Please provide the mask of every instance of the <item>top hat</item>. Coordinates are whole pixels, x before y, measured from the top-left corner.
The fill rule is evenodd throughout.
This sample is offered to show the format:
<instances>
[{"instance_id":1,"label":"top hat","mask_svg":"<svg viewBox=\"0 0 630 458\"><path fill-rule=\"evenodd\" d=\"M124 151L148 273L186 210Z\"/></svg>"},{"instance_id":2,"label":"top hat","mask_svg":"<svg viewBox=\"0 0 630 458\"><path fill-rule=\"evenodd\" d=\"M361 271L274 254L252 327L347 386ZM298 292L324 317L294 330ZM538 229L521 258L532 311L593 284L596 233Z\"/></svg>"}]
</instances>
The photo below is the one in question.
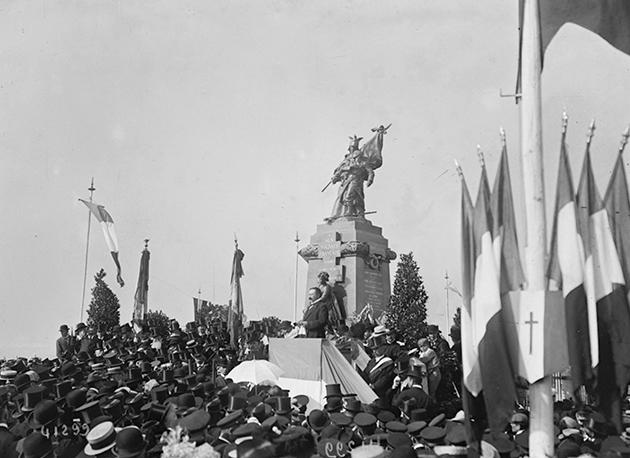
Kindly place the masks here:
<instances>
[{"instance_id":1,"label":"top hat","mask_svg":"<svg viewBox=\"0 0 630 458\"><path fill-rule=\"evenodd\" d=\"M385 333L380 335L373 335L368 341L368 346L373 349L378 348L387 344L386 337Z\"/></svg>"},{"instance_id":2,"label":"top hat","mask_svg":"<svg viewBox=\"0 0 630 458\"><path fill-rule=\"evenodd\" d=\"M399 375L401 375L405 374L408 370L410 365L409 363L409 359L407 358L400 358L395 361L395 365L394 372Z\"/></svg>"},{"instance_id":3,"label":"top hat","mask_svg":"<svg viewBox=\"0 0 630 458\"><path fill-rule=\"evenodd\" d=\"M27 412L29 412L33 410L39 402L43 400L46 392L46 388L42 386L37 386L26 389L23 393L24 401L21 410Z\"/></svg>"},{"instance_id":4,"label":"top hat","mask_svg":"<svg viewBox=\"0 0 630 458\"><path fill-rule=\"evenodd\" d=\"M292 411L292 405L291 398L287 397L278 397L277 400L277 405L275 411L279 414L286 414Z\"/></svg>"},{"instance_id":5,"label":"top hat","mask_svg":"<svg viewBox=\"0 0 630 458\"><path fill-rule=\"evenodd\" d=\"M419 380L423 378L425 375L422 371L420 366L415 365L411 365L407 371L407 377L411 377Z\"/></svg>"},{"instance_id":6,"label":"top hat","mask_svg":"<svg viewBox=\"0 0 630 458\"><path fill-rule=\"evenodd\" d=\"M87 403L75 409L75 413L79 414L85 424L90 425L94 419L103 415L98 399Z\"/></svg>"},{"instance_id":7,"label":"top hat","mask_svg":"<svg viewBox=\"0 0 630 458\"><path fill-rule=\"evenodd\" d=\"M588 429L597 435L603 436L606 435L606 420L599 412L592 413L586 426L587 430Z\"/></svg>"},{"instance_id":8,"label":"top hat","mask_svg":"<svg viewBox=\"0 0 630 458\"><path fill-rule=\"evenodd\" d=\"M362 412L362 405L360 400L356 399L348 399L345 404L345 410L348 412L353 413L357 413Z\"/></svg>"},{"instance_id":9,"label":"top hat","mask_svg":"<svg viewBox=\"0 0 630 458\"><path fill-rule=\"evenodd\" d=\"M243 410L247 408L248 403L246 397L238 395L236 396L229 396L229 402L226 409L229 412L233 412L239 410Z\"/></svg>"},{"instance_id":10,"label":"top hat","mask_svg":"<svg viewBox=\"0 0 630 458\"><path fill-rule=\"evenodd\" d=\"M325 405L324 408L327 412L338 412L342 409L343 405L342 401L340 397L331 397Z\"/></svg>"}]
</instances>

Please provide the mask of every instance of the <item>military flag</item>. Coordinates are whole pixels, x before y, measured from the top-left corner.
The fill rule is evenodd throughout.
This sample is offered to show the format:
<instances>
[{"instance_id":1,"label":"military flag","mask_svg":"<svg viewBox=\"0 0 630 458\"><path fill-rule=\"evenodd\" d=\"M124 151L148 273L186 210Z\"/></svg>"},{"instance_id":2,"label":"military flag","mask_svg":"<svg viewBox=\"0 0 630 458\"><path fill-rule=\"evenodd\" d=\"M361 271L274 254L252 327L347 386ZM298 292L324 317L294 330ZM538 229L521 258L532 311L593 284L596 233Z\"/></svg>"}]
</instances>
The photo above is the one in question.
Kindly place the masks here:
<instances>
[{"instance_id":1,"label":"military flag","mask_svg":"<svg viewBox=\"0 0 630 458\"><path fill-rule=\"evenodd\" d=\"M117 281L122 288L125 284L121 275L121 268L118 256L118 244L114 226L114 222L110 214L105 210L104 206L80 199L79 200L84 203L95 217L101 226L107 244L117 268Z\"/></svg>"}]
</instances>

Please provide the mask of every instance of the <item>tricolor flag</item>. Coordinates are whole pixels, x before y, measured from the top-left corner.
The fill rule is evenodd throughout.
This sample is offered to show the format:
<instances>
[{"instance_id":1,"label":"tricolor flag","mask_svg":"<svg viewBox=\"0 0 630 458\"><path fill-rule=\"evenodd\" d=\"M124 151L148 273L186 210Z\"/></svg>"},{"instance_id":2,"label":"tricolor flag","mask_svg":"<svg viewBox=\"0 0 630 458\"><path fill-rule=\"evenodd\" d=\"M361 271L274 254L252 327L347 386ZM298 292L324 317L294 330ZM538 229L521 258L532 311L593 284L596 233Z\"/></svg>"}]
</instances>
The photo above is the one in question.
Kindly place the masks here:
<instances>
[{"instance_id":1,"label":"tricolor flag","mask_svg":"<svg viewBox=\"0 0 630 458\"><path fill-rule=\"evenodd\" d=\"M625 280L626 296L630 294L630 201L628 193L628 187L622 153L619 153L615 164L609 185L605 195L604 200L608 214L611 230L621 265Z\"/></svg>"},{"instance_id":2,"label":"tricolor flag","mask_svg":"<svg viewBox=\"0 0 630 458\"><path fill-rule=\"evenodd\" d=\"M239 249L237 244L235 249L232 266L231 283L229 304L228 317L228 329L230 333L231 340L231 344L234 349L238 348L239 335L242 327L243 305L242 293L240 280L244 273L242 266L242 260L244 256L243 252Z\"/></svg>"},{"instance_id":3,"label":"tricolor flag","mask_svg":"<svg viewBox=\"0 0 630 458\"><path fill-rule=\"evenodd\" d=\"M106 242L117 267L117 281L122 288L125 284L121 276L121 267L118 258L118 244L114 227L114 223L110 214L105 210L104 206L80 199L78 199L87 206L100 224L104 234Z\"/></svg>"},{"instance_id":4,"label":"tricolor flag","mask_svg":"<svg viewBox=\"0 0 630 458\"><path fill-rule=\"evenodd\" d=\"M148 293L149 267L150 253L146 247L145 248L142 253L140 264L138 283L134 298L134 303L133 320L137 323L143 322L148 308Z\"/></svg>"},{"instance_id":5,"label":"tricolor flag","mask_svg":"<svg viewBox=\"0 0 630 458\"><path fill-rule=\"evenodd\" d=\"M600 410L619 430L621 427L621 400L625 393L630 376L630 313L626 296L623 273L610 229L608 215L600 196L592 172L589 152L587 147L577 196L578 226L583 243L585 255L585 289L587 298L591 352L591 361L596 373L595 392Z\"/></svg>"},{"instance_id":6,"label":"tricolor flag","mask_svg":"<svg viewBox=\"0 0 630 458\"><path fill-rule=\"evenodd\" d=\"M463 306L461 310L462 358L463 375L462 400L465 413L467 436L467 443L471 445L480 444L484 431L488 425L485 403L483 398L477 346L473 345L474 337L474 329L472 319L471 299L473 295L475 268L474 207L464 178L458 167L462 179L461 218L462 281L462 300Z\"/></svg>"},{"instance_id":7,"label":"tricolor flag","mask_svg":"<svg viewBox=\"0 0 630 458\"><path fill-rule=\"evenodd\" d=\"M493 222L489 207L490 199L487 188L481 181L474 210L474 244L475 263L473 293L471 304L473 335L472 345L477 347L482 386L490 429L496 433L503 432L509 422L516 400L513 370L504 329L500 291L499 270L494 257L492 228Z\"/></svg>"},{"instance_id":8,"label":"tricolor flag","mask_svg":"<svg viewBox=\"0 0 630 458\"><path fill-rule=\"evenodd\" d=\"M582 385L591 390L594 380L593 362L591 357L590 328L597 325L589 323L589 316L584 282L585 278L584 266L585 258L583 243L577 225L577 212L572 174L565 143L563 137L560 154L554 218L547 276L562 292L565 302L565 316L569 359L574 390L577 392Z\"/></svg>"}]
</instances>

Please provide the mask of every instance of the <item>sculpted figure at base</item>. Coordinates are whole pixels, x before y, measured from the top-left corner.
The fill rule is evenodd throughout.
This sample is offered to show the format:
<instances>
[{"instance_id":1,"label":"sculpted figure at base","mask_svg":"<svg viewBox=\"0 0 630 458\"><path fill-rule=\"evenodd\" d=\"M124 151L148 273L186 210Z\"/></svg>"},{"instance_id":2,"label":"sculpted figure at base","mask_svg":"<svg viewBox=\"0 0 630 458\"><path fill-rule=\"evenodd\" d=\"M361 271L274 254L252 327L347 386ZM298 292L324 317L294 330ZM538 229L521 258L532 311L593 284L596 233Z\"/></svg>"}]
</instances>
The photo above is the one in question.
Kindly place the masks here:
<instances>
[{"instance_id":1,"label":"sculpted figure at base","mask_svg":"<svg viewBox=\"0 0 630 458\"><path fill-rule=\"evenodd\" d=\"M382 155L383 137L389 127L380 126L371 130L376 134L360 148L359 144L363 137L352 136L348 151L343 160L335 170L329 184L340 183L338 192L331 215L326 221L332 221L342 216L365 218L365 205L364 182L368 188L374 181L374 170L382 165Z\"/></svg>"}]
</instances>

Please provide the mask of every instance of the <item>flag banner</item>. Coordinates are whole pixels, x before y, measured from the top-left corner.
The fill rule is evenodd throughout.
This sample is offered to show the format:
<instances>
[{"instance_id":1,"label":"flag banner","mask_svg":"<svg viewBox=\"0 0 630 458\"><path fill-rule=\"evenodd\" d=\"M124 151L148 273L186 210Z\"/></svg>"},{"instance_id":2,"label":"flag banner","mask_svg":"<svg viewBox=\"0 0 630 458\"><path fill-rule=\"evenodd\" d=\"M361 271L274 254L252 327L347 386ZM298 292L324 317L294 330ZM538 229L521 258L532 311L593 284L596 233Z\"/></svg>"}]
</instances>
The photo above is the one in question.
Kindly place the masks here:
<instances>
[{"instance_id":1,"label":"flag banner","mask_svg":"<svg viewBox=\"0 0 630 458\"><path fill-rule=\"evenodd\" d=\"M567 368L569 363L564 302L561 292L524 290L526 291L512 291L502 298L504 306L506 333L509 342L510 358L518 374L530 383L534 383L546 376L563 371Z\"/></svg>"},{"instance_id":2,"label":"flag banner","mask_svg":"<svg viewBox=\"0 0 630 458\"><path fill-rule=\"evenodd\" d=\"M604 201L608 214L610 226L625 280L626 297L630 292L630 201L628 193L628 188L623 159L623 155L619 153L613 171L609 185L605 194Z\"/></svg>"},{"instance_id":3,"label":"flag banner","mask_svg":"<svg viewBox=\"0 0 630 458\"><path fill-rule=\"evenodd\" d=\"M108 247L111 253L117 269L117 281L122 288L125 284L121 275L121 267L118 258L118 244L114 227L114 222L110 214L105 210L104 206L80 199L79 200L85 204L98 221L102 229Z\"/></svg>"},{"instance_id":4,"label":"flag banner","mask_svg":"<svg viewBox=\"0 0 630 458\"><path fill-rule=\"evenodd\" d=\"M240 280L244 273L242 266L242 260L244 257L244 253L236 247L234 254L232 267L231 282L228 316L228 327L230 334L231 345L234 349L238 348L240 333L242 327L243 305L242 293Z\"/></svg>"},{"instance_id":5,"label":"flag banner","mask_svg":"<svg viewBox=\"0 0 630 458\"><path fill-rule=\"evenodd\" d=\"M499 269L495 262L492 231L493 223L490 211L490 197L487 191L487 187L480 184L478 196L474 209L474 225L475 259L474 288L471 303L473 330L473 345L477 345L481 378L489 425L493 433L503 432L509 423L516 400L516 393L514 381L514 373L510 360L504 328L500 292Z\"/></svg>"},{"instance_id":6,"label":"flag banner","mask_svg":"<svg viewBox=\"0 0 630 458\"><path fill-rule=\"evenodd\" d=\"M525 280L521 262L516 229L516 220L514 211L511 182L508 162L507 149L504 143L502 150L500 161L491 196L491 212L493 220L493 246L496 264L500 270L501 294L520 289Z\"/></svg>"},{"instance_id":7,"label":"flag banner","mask_svg":"<svg viewBox=\"0 0 630 458\"><path fill-rule=\"evenodd\" d=\"M569 360L574 390L576 391L576 399L580 399L577 392L583 385L591 392L594 384L593 362L591 356L591 342L596 336L590 336L590 329L596 329L596 316L589 316L585 285L585 275L584 268L585 258L583 242L578 230L576 202L571 168L564 140L561 146L559 162L553 227L551 237L550 257L547 272L548 279L561 289L565 302L565 317Z\"/></svg>"},{"instance_id":8,"label":"flag banner","mask_svg":"<svg viewBox=\"0 0 630 458\"><path fill-rule=\"evenodd\" d=\"M196 323L198 319L199 312L201 308L207 306L208 302L207 300L202 300L193 297L193 298L194 319Z\"/></svg>"},{"instance_id":9,"label":"flag banner","mask_svg":"<svg viewBox=\"0 0 630 458\"><path fill-rule=\"evenodd\" d=\"M573 23L597 34L613 46L626 54L630 54L630 3L626 0L539 0L540 10L542 45L544 51L560 28L566 23Z\"/></svg>"},{"instance_id":10,"label":"flag banner","mask_svg":"<svg viewBox=\"0 0 630 458\"><path fill-rule=\"evenodd\" d=\"M142 253L140 263L139 276L136 291L134 297L133 321L137 323L143 322L147 312L148 306L148 289L150 252L145 248Z\"/></svg>"},{"instance_id":11,"label":"flag banner","mask_svg":"<svg viewBox=\"0 0 630 458\"><path fill-rule=\"evenodd\" d=\"M591 167L590 154L587 148L577 195L578 227L583 241L585 256L585 286L588 308L590 326L591 359L596 372L595 391L600 410L617 428L621 429L621 400L629 380L630 370L630 312L625 292L623 273L609 225L609 219L595 182Z\"/></svg>"},{"instance_id":12,"label":"flag banner","mask_svg":"<svg viewBox=\"0 0 630 458\"><path fill-rule=\"evenodd\" d=\"M465 421L467 441L468 444L479 449L483 433L488 424L484 398L483 398L477 348L474 344L471 303L473 291L475 264L474 215L474 207L465 180L462 174L461 223L462 291L461 325L462 347L462 365L463 369L462 386L462 402L465 413Z\"/></svg>"},{"instance_id":13,"label":"flag banner","mask_svg":"<svg viewBox=\"0 0 630 458\"><path fill-rule=\"evenodd\" d=\"M373 170L379 168L383 162L382 154L383 140L389 126L386 128L382 126L379 128L371 129L377 133L361 147L362 156Z\"/></svg>"}]
</instances>

